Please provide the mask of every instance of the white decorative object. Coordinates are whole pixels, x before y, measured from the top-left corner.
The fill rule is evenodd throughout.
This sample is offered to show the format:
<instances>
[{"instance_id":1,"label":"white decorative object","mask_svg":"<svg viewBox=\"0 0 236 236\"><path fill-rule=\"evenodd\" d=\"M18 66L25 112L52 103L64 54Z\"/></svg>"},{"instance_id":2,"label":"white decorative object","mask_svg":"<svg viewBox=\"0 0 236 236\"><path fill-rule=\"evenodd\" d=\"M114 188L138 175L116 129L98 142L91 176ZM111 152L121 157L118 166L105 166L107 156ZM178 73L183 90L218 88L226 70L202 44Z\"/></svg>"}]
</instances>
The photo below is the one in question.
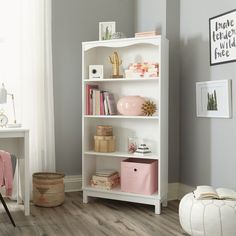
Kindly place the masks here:
<instances>
[{"instance_id":1,"label":"white decorative object","mask_svg":"<svg viewBox=\"0 0 236 236\"><path fill-rule=\"evenodd\" d=\"M200 117L211 117L226 118L230 118L231 116L231 80L222 80L218 81L214 81L200 82L196 83L196 96L197 116Z\"/></svg>"},{"instance_id":2,"label":"white decorative object","mask_svg":"<svg viewBox=\"0 0 236 236\"><path fill-rule=\"evenodd\" d=\"M122 32L116 32L112 34L111 39L117 39L126 38L125 34Z\"/></svg>"},{"instance_id":3,"label":"white decorative object","mask_svg":"<svg viewBox=\"0 0 236 236\"><path fill-rule=\"evenodd\" d=\"M89 65L89 79L102 79L104 78L103 73L103 65Z\"/></svg>"},{"instance_id":4,"label":"white decorative object","mask_svg":"<svg viewBox=\"0 0 236 236\"><path fill-rule=\"evenodd\" d=\"M99 22L99 40L107 40L111 39L112 34L115 33L116 29L116 23L114 22Z\"/></svg>"},{"instance_id":5,"label":"white decorative object","mask_svg":"<svg viewBox=\"0 0 236 236\"><path fill-rule=\"evenodd\" d=\"M210 65L214 65L231 62L235 62L236 60L236 9L233 10L225 13L211 18L209 19L210 41Z\"/></svg>"},{"instance_id":6,"label":"white decorative object","mask_svg":"<svg viewBox=\"0 0 236 236\"><path fill-rule=\"evenodd\" d=\"M149 148L146 144L142 143L143 144L140 144L136 151L134 153L138 155L142 155L143 156L151 153L150 149Z\"/></svg>"},{"instance_id":7,"label":"white decorative object","mask_svg":"<svg viewBox=\"0 0 236 236\"><path fill-rule=\"evenodd\" d=\"M193 193L188 193L190 194L185 195L180 202L179 209L179 216L181 225L184 230L189 234L193 236L197 235L198 236L232 236L236 235L236 201L224 200L195 200Z\"/></svg>"},{"instance_id":8,"label":"white decorative object","mask_svg":"<svg viewBox=\"0 0 236 236\"><path fill-rule=\"evenodd\" d=\"M9 128L17 128L21 127L21 124L17 123L16 120L15 103L14 98L14 94L10 93L8 93L4 85L4 83L2 83L2 86L0 90L0 104L7 103L7 95L9 95L10 96L12 100L13 112L14 120L13 124L7 124L6 122L4 126L7 126ZM8 123L8 119L4 114L5 118L4 120L6 120L6 117Z\"/></svg>"},{"instance_id":9,"label":"white decorative object","mask_svg":"<svg viewBox=\"0 0 236 236\"><path fill-rule=\"evenodd\" d=\"M82 43L83 48L82 53L83 68L88 68L89 65L99 63L104 65L104 79L89 80L88 70L83 70L82 79L82 133L83 141L82 145L83 185L83 202L87 204L90 197L96 197L147 204L155 206L155 213L160 215L161 209L161 204L166 206L167 202L168 182L168 89L168 40L162 36L156 36L147 38L129 38L113 40L107 40L87 42ZM149 196L142 194L138 194L122 192L119 185L109 191L90 187L91 176L98 170L103 169L111 169L120 170L121 165L121 161L128 158L144 158L158 161L158 167L155 169L158 174L157 182L158 191ZM113 93L116 99L126 96L133 96L137 94L142 97L147 97L159 105L160 111L152 116L134 116L127 113L123 115L86 115L86 86L91 84L99 86L99 89ZM125 69L132 63L151 61L157 62L160 66L160 78L133 78L111 78L110 67L108 60L108 56L114 54L114 49L122 54L122 64ZM95 127L99 125L112 125L117 142L116 151L111 153L104 153L93 151L93 139ZM128 137L142 137L151 149L152 153L144 156L132 153L128 153L127 146L127 141Z\"/></svg>"},{"instance_id":10,"label":"white decorative object","mask_svg":"<svg viewBox=\"0 0 236 236\"><path fill-rule=\"evenodd\" d=\"M2 127L3 128L4 126L5 128L8 123L8 118L4 113L3 111L0 111L0 127Z\"/></svg>"}]
</instances>

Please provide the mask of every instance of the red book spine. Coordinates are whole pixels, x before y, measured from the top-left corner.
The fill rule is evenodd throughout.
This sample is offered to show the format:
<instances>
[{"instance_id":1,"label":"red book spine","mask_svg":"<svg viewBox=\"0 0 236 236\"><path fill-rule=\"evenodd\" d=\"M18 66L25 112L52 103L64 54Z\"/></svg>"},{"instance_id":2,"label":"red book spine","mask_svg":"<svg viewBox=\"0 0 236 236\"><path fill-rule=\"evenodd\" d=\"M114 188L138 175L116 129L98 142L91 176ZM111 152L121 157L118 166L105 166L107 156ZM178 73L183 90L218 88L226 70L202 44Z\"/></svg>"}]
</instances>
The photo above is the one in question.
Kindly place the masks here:
<instances>
[{"instance_id":1,"label":"red book spine","mask_svg":"<svg viewBox=\"0 0 236 236\"><path fill-rule=\"evenodd\" d=\"M87 84L86 87L86 115L90 115L90 85Z\"/></svg>"},{"instance_id":2,"label":"red book spine","mask_svg":"<svg viewBox=\"0 0 236 236\"><path fill-rule=\"evenodd\" d=\"M86 115L93 115L92 98L93 100L92 96L93 96L92 90L94 89L98 89L98 85L91 85L87 84L86 87Z\"/></svg>"}]
</instances>

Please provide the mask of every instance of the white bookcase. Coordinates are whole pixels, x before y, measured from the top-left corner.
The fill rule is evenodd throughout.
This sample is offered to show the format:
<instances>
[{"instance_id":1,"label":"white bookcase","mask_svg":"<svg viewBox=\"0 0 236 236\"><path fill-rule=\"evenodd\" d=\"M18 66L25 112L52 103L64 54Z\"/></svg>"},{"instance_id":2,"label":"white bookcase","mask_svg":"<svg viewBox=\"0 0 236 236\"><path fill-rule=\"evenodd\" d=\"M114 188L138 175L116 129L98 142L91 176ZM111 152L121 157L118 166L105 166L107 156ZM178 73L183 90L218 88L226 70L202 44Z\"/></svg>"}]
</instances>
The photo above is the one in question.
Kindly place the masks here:
<instances>
[{"instance_id":1,"label":"white bookcase","mask_svg":"<svg viewBox=\"0 0 236 236\"><path fill-rule=\"evenodd\" d=\"M86 42L82 42L82 144L82 164L83 186L83 202L87 203L89 197L95 197L126 201L154 205L156 214L160 214L161 208L161 203L167 206L168 176L168 53L168 40L162 36L154 36L156 37L134 38L129 38L113 40ZM99 189L90 187L90 179L97 169L111 168L120 171L121 161L127 158L145 158L158 160L158 191L152 195L145 195L122 192L119 187L108 190ZM123 115L110 116L86 115L86 84L99 84L99 88L113 93L117 102L122 96L133 95L139 95L143 97L149 98L158 105L158 112L152 116L121 116ZM159 63L159 77L153 78L129 78L111 79L112 67L109 61L109 58L116 50L122 60L121 68L126 69L130 63L147 62L154 62ZM110 153L98 153L93 150L93 138L96 132L96 125L113 125L113 132L116 137L116 152ZM150 141L151 145L152 154L142 157L127 153L128 137L135 136ZM104 65L104 79L89 79L89 65ZM125 73L121 70L123 75Z\"/></svg>"}]
</instances>

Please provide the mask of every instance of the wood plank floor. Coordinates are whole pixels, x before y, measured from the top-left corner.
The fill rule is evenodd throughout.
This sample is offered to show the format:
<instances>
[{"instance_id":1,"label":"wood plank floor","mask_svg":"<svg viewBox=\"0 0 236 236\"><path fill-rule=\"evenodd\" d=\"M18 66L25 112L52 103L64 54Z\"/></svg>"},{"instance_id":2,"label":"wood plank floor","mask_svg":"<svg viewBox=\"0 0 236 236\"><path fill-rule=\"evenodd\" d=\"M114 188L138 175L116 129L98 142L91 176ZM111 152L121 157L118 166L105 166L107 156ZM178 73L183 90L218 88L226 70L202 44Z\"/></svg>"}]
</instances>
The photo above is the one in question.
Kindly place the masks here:
<instances>
[{"instance_id":1,"label":"wood plank floor","mask_svg":"<svg viewBox=\"0 0 236 236\"><path fill-rule=\"evenodd\" d=\"M42 208L31 205L31 216L27 217L24 216L23 207L17 205L13 202L7 201L9 207L17 226L16 229L12 226L2 206L0 204L0 236L53 236L105 236L103 235L112 236L174 236L185 235L180 226L178 216L178 201L172 201L168 203L168 207L163 209L161 215L155 215L153 206L123 202L101 199L92 198L88 204L82 204L82 192L76 192L74 193L67 193L65 202L62 206L54 208Z\"/></svg>"}]
</instances>

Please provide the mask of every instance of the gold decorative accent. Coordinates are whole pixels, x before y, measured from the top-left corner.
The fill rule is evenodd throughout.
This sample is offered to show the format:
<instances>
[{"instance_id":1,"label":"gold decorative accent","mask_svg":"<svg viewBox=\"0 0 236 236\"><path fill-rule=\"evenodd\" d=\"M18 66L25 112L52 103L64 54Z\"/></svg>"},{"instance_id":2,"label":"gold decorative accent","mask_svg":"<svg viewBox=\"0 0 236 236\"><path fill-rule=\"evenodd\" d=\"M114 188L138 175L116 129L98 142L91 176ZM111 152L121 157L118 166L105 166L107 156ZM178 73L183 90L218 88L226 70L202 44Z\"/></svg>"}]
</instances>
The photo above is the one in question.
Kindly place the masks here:
<instances>
[{"instance_id":1,"label":"gold decorative accent","mask_svg":"<svg viewBox=\"0 0 236 236\"><path fill-rule=\"evenodd\" d=\"M144 103L143 102L142 108L143 114L147 116L151 116L157 111L157 107L155 103L149 100L147 101Z\"/></svg>"},{"instance_id":2,"label":"gold decorative accent","mask_svg":"<svg viewBox=\"0 0 236 236\"><path fill-rule=\"evenodd\" d=\"M113 75L112 73L112 78L123 78L123 75L120 75L119 72L119 67L122 63L122 60L120 60L117 52L114 52L112 56L109 56L110 62L112 65Z\"/></svg>"}]
</instances>

